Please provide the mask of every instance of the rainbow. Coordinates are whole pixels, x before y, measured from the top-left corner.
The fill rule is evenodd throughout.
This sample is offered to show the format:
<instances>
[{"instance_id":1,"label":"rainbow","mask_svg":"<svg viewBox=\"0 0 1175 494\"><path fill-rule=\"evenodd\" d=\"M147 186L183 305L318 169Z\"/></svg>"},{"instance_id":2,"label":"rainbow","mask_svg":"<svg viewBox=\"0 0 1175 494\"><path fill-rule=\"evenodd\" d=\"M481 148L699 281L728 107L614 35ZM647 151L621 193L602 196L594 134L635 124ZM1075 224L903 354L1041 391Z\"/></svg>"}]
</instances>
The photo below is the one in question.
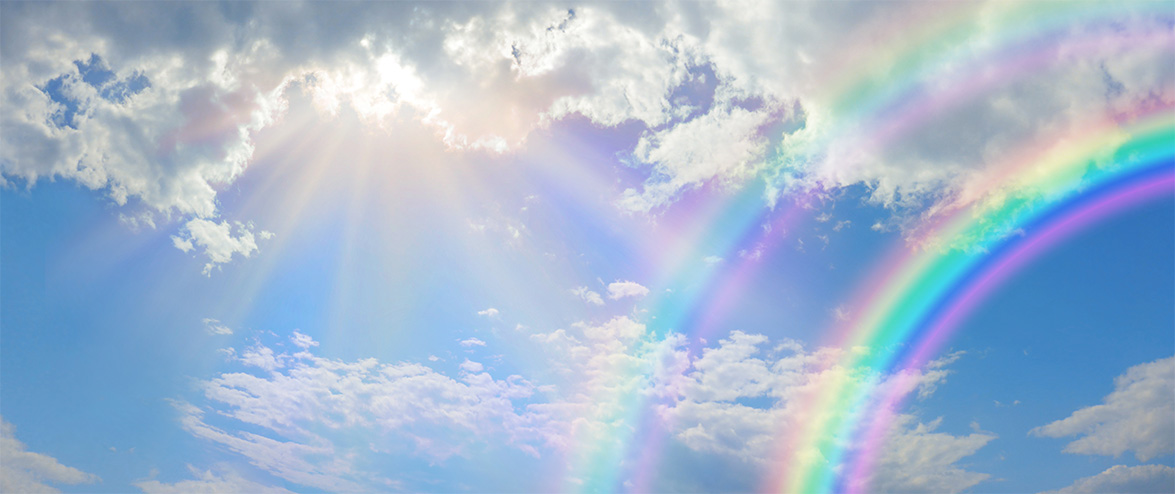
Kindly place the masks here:
<instances>
[{"instance_id":1,"label":"rainbow","mask_svg":"<svg viewBox=\"0 0 1175 494\"><path fill-rule=\"evenodd\" d=\"M843 347L867 347L870 353L851 353L839 364L855 372L878 376L917 371L933 358L962 318L1002 281L1044 249L1090 223L1138 202L1175 192L1175 115L1165 108L1130 127L1130 136L1124 143L1119 133L1104 134L1079 146L1062 148L1013 168L1024 170L1015 177L1020 192L979 207L979 211L959 210L934 233L943 244L918 250L901 249L901 256L891 256L888 270L870 287L867 297L858 304L859 314L840 330ZM885 437L908 390L899 387L877 388L873 379L864 384L842 383L825 388L807 404L813 418L805 433L780 446L779 463L787 470L773 490L785 492L857 491L865 489ZM842 461L850 444L862 443L846 476ZM1105 149L1115 150L1107 159Z\"/></svg>"},{"instance_id":2,"label":"rainbow","mask_svg":"<svg viewBox=\"0 0 1175 494\"><path fill-rule=\"evenodd\" d=\"M787 492L859 491L865 488L904 394L900 389L876 387L879 376L918 370L936 354L961 318L1007 276L1045 248L1092 221L1147 198L1171 192L1175 129L1171 108L1154 104L1127 112L1089 117L1081 130L1064 129L1038 136L1004 158L987 180L961 192L958 203L940 205L918 236L909 240L919 248L898 247L860 290L850 321L829 331L831 344L841 348L868 347L870 353L847 353L841 365L857 375L875 376L864 383L836 382L802 404L812 419L779 443L774 464L779 475L767 479L763 489ZM1174 48L1168 3L1146 2L1123 6L1100 3L1031 2L978 9L972 4L935 4L926 16L895 26L884 36L887 49L877 53L850 53L823 75L824 92L809 109L805 128L787 139L772 157L765 184L747 187L722 206L705 210L703 225L683 235L689 247L668 255L670 267L654 289L647 342L677 331L701 340L720 328L725 312L761 259L801 216L807 202L819 195L822 184L809 178L825 167L861 161L920 131L931 119L1028 74L1103 53L1129 49L1168 52ZM628 490L647 491L664 438L640 431L654 427L647 395L610 396L618 412L605 420L618 425L604 441L585 446L573 470L584 483L566 486L572 490L618 490L622 470L633 471L635 481ZM980 17L993 32L990 46L968 46L965 37ZM1157 18L1169 21L1134 32L1110 29L1116 23ZM708 267L698 261L716 253L728 264ZM685 293L664 294L666 287L685 288ZM635 465L630 461L637 444L641 447ZM763 190L772 208L763 208Z\"/></svg>"}]
</instances>

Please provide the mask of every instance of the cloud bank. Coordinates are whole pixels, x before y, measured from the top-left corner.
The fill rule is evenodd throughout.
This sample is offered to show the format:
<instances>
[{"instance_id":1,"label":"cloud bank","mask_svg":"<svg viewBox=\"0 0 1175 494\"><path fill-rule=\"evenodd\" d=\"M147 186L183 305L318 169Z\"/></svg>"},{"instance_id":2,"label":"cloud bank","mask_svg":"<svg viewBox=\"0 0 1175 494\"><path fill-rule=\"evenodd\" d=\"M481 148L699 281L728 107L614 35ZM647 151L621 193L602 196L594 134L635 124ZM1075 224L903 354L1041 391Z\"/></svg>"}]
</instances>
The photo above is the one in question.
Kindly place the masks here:
<instances>
[{"instance_id":1,"label":"cloud bank","mask_svg":"<svg viewBox=\"0 0 1175 494\"><path fill-rule=\"evenodd\" d=\"M1020 143L1080 126L1089 117L1175 103L1175 70L1165 60L1172 35L1163 17L1145 11L1147 3L1125 4L1114 12L1117 24L1092 21L1056 31L1021 65L1010 66L998 49L1016 36L988 28L992 22L1016 22L1018 6L1005 2L947 3L803 2L596 4L570 7L553 4L374 4L342 8L311 2L291 5L141 4L5 3L0 91L0 181L32 187L41 180L66 179L103 193L138 217L180 218L176 247L201 250L208 259L205 270L256 250L251 226L232 234L220 215L218 192L236 181L255 158L253 140L258 131L281 124L291 93L307 95L325 118L350 110L376 128L422 127L452 150L499 153L523 148L533 131L576 116L602 127L635 124L641 137L622 162L643 174L643 184L618 190L616 205L630 211L656 212L705 184L739 188L753 177L766 177L777 191L867 184L875 202L893 207L959 207L981 199L986 180ZM941 19L954 19L936 54L910 70L912 85L893 79L894 88L912 90L931 111L896 106L892 115L854 115L837 106L857 88L898 75L887 70L907 55L903 32L934 28Z\"/></svg>"},{"instance_id":2,"label":"cloud bank","mask_svg":"<svg viewBox=\"0 0 1175 494\"><path fill-rule=\"evenodd\" d=\"M620 438L628 423L626 396L645 396L647 407L673 441L701 456L716 455L766 472L777 440L793 433L804 418L803 398L834 381L872 379L836 366L842 350L825 348L809 351L791 340L772 345L765 336L737 332L692 356L682 335L649 340L643 324L621 315L601 323L577 323L568 328L530 334L528 339L547 354L552 371L540 377L495 376L491 365L467 359L455 368L455 376L421 363L386 363L371 359L344 361L315 356L316 341L297 331L291 338L295 352L284 351L258 342L241 351L228 351L243 369L199 382L200 396L174 402L184 431L242 457L266 474L297 484L325 490L362 490L407 480L385 477L364 467L378 457L421 456L441 465L456 456L483 455L505 448L536 459L553 458L572 462L598 445ZM923 422L913 415L901 415L889 432L889 439L875 475L867 480L872 490L957 492L989 478L986 474L966 470L957 464L996 437L979 431L962 437L936 431L942 419ZM949 375L944 368L957 354L924 372L883 377L880 385L928 394ZM231 475L194 470L191 482L216 483L242 481ZM361 445L338 439L355 435L365 438ZM186 485L149 483L154 490Z\"/></svg>"}]
</instances>

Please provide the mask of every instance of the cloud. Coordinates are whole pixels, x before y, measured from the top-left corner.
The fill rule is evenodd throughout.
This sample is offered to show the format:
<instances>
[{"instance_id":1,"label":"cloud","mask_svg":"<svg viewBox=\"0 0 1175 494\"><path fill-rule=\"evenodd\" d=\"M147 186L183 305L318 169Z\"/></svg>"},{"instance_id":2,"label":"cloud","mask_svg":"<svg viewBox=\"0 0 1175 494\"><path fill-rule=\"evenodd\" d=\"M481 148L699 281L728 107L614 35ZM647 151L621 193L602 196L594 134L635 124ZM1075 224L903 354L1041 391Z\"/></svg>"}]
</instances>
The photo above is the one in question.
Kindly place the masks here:
<instances>
[{"instance_id":1,"label":"cloud","mask_svg":"<svg viewBox=\"0 0 1175 494\"><path fill-rule=\"evenodd\" d=\"M579 287L569 290L572 294L582 299L586 302L593 305L604 305L604 301L600 294L591 290L587 287Z\"/></svg>"},{"instance_id":2,"label":"cloud","mask_svg":"<svg viewBox=\"0 0 1175 494\"><path fill-rule=\"evenodd\" d=\"M304 350L308 350L312 347L319 346L319 342L316 341L311 337L295 330L291 338L291 342Z\"/></svg>"},{"instance_id":3,"label":"cloud","mask_svg":"<svg viewBox=\"0 0 1175 494\"><path fill-rule=\"evenodd\" d=\"M798 2L738 4L656 3L576 6L492 4L395 4L343 9L308 2L290 10L267 4L228 10L215 5L119 4L106 9L69 3L5 3L2 28L9 35L0 60L5 77L0 88L0 184L65 179L108 194L139 225L154 225L153 213L182 220L176 246L195 249L194 218L221 225L217 193L237 181L254 158L254 135L282 123L290 93L305 94L326 119L347 107L371 126L394 132L404 125L428 130L449 149L499 153L522 148L534 132L573 117L607 128L631 122L639 137L625 161L639 169L641 184L618 189L617 204L633 212L666 208L688 191L707 185L736 188L753 177L767 177L777 190L866 184L875 202L897 208L899 217L918 223L910 210L933 204L935 211L951 211L980 202L991 192L986 184L1021 143L1077 128L1092 115L1124 113L1140 105L1162 106L1175 102L1175 71L1163 62L1171 37L1166 21L1124 4L1112 23L1072 26L1036 49L1040 66L1004 77L1003 64L1002 34L987 27L1016 6L1001 1L951 5L965 14L932 56L911 73L914 109L895 103L882 119L837 111L837 97L860 85L867 95L904 87L869 88L869 81L886 81L904 54L902 40L891 37L895 23L934 23L936 13L917 2ZM219 233L207 252L211 266L251 250L243 237ZM485 222L474 227L501 230L511 243L528 234L518 222ZM208 35L193 41L180 24ZM913 120L916 133L893 127ZM312 28L290 31L292 21ZM912 109L910 120L895 116Z\"/></svg>"},{"instance_id":4,"label":"cloud","mask_svg":"<svg viewBox=\"0 0 1175 494\"><path fill-rule=\"evenodd\" d=\"M477 312L478 315L487 317L491 318L495 317L499 314L499 310L493 307L483 310Z\"/></svg>"},{"instance_id":5,"label":"cloud","mask_svg":"<svg viewBox=\"0 0 1175 494\"><path fill-rule=\"evenodd\" d=\"M218 319L206 318L202 320L208 332L215 335L229 335L233 334L232 329L221 323Z\"/></svg>"},{"instance_id":6,"label":"cloud","mask_svg":"<svg viewBox=\"0 0 1175 494\"><path fill-rule=\"evenodd\" d=\"M231 451L244 457L253 465L275 476L295 483L326 490L342 490L353 491L360 490L359 485L352 480L354 468L347 459L335 457L335 448L320 436L307 432L299 434L305 442L276 440L265 435L244 431L232 432L207 424L204 420L204 411L186 402L176 401L174 405L180 416L180 422L183 429L195 437L216 443Z\"/></svg>"},{"instance_id":7,"label":"cloud","mask_svg":"<svg viewBox=\"0 0 1175 494\"><path fill-rule=\"evenodd\" d=\"M642 163L652 164L653 171L641 190L626 189L620 203L626 209L645 212L671 203L681 192L715 179L728 183L738 183L755 174L765 163L768 139L765 135L769 126L779 120L784 110L774 104L754 111L727 104L725 108L713 110L697 118L655 133L645 135L638 143L633 153L634 158Z\"/></svg>"},{"instance_id":8,"label":"cloud","mask_svg":"<svg viewBox=\"0 0 1175 494\"><path fill-rule=\"evenodd\" d=\"M180 481L173 483L164 483L157 480L144 480L133 484L146 494L203 494L236 493L280 494L287 494L292 492L281 487L265 485L245 478L235 471L226 468L223 472L215 473L211 470L201 471L189 465L189 470L194 479Z\"/></svg>"},{"instance_id":9,"label":"cloud","mask_svg":"<svg viewBox=\"0 0 1175 494\"><path fill-rule=\"evenodd\" d=\"M478 373L484 371L484 367L481 363L471 361L467 359L459 366L460 369L466 372Z\"/></svg>"},{"instance_id":10,"label":"cloud","mask_svg":"<svg viewBox=\"0 0 1175 494\"><path fill-rule=\"evenodd\" d=\"M618 281L608 284L608 298L615 300L627 297L642 298L649 293L649 289L635 282L629 281Z\"/></svg>"},{"instance_id":11,"label":"cloud","mask_svg":"<svg viewBox=\"0 0 1175 494\"><path fill-rule=\"evenodd\" d=\"M1115 377L1115 390L1105 397L1102 404L1079 409L1068 417L1031 430L1030 435L1056 438L1078 435L1083 436L1066 445L1063 451L1068 453L1118 456L1130 450L1141 462L1175 451L1175 423L1171 419L1175 414L1175 356L1130 367L1123 375Z\"/></svg>"},{"instance_id":12,"label":"cloud","mask_svg":"<svg viewBox=\"0 0 1175 494\"><path fill-rule=\"evenodd\" d=\"M578 322L565 329L531 334L529 338L548 358L551 371L534 381L522 376L494 377L481 362L462 361L454 378L418 362L385 363L372 359L345 361L314 356L316 341L296 331L289 340L299 351L286 354L258 341L235 358L247 372L226 372L198 383L199 399L174 401L184 430L240 456L264 472L295 484L323 490L363 490L403 479L387 479L363 467L370 452L422 457L438 464L455 455L489 454L486 448L494 443L536 457L585 453L575 445L606 444L632 427L631 396L640 396L674 441L700 454L725 456L767 474L773 447L803 424L807 412L800 407L806 396L836 382L873 379L836 366L844 351L827 347L809 351L790 339L773 344L765 336L736 332L692 356L685 337L674 333L658 339L640 322L621 315L599 323ZM986 474L967 471L957 464L995 437L981 432L958 436L935 431L939 421L921 422L912 415L898 414L869 489L956 491L986 480ZM879 377L879 388L897 387L898 392L928 394L944 382L956 353L921 371ZM193 473L198 481L229 480L229 474ZM331 439L339 437L368 437L369 446Z\"/></svg>"},{"instance_id":13,"label":"cloud","mask_svg":"<svg viewBox=\"0 0 1175 494\"><path fill-rule=\"evenodd\" d=\"M845 351L839 349L822 348L809 352L793 342L786 342L776 348L789 351L780 355L764 354L762 348L768 344L767 337L734 331L715 347L705 349L701 357L692 362L692 370L674 378L683 380L665 387L676 390L677 400L661 407L661 412L679 441L691 449L736 458L768 474L777 444L807 425L811 412L798 406L810 395L829 386L842 385L860 386L871 382L881 390L896 387L899 393L907 394L916 390L924 397L946 380L944 367L958 358L957 354L936 361L925 371L881 376L877 381L836 365ZM956 492L964 490L989 478L988 474L968 471L958 466L958 461L973 454L996 437L985 432L959 436L936 432L940 419L923 424L914 416L893 411L896 419L887 429L886 441L873 473L861 486L865 491L908 492ZM749 405L746 400L764 400L765 405ZM819 457L819 452L798 453ZM858 446L849 444L850 451Z\"/></svg>"},{"instance_id":14,"label":"cloud","mask_svg":"<svg viewBox=\"0 0 1175 494\"><path fill-rule=\"evenodd\" d=\"M233 236L231 225L226 221L216 222L194 217L186 223L178 235L172 236L173 244L179 249L185 252L190 252L198 246L208 259L202 273L210 276L212 270L222 264L230 262L235 253L247 258L258 250L252 224L235 223L237 235ZM269 232L263 231L258 235L265 240L272 236Z\"/></svg>"},{"instance_id":15,"label":"cloud","mask_svg":"<svg viewBox=\"0 0 1175 494\"><path fill-rule=\"evenodd\" d=\"M277 354L270 348L260 344L255 344L245 349L240 355L239 360L247 365L263 369L272 372L285 366L290 359L286 354ZM231 348L225 353L235 355L235 350Z\"/></svg>"},{"instance_id":16,"label":"cloud","mask_svg":"<svg viewBox=\"0 0 1175 494\"><path fill-rule=\"evenodd\" d=\"M523 440L529 432L528 419L512 401L528 398L534 388L517 374L500 381L483 372L481 363L465 360L457 380L417 363L383 363L370 359L347 362L319 358L311 352L317 342L296 333L290 340L302 350L294 354L281 353L260 343L242 354L241 364L263 370L261 374L227 373L199 383L206 408L243 424L235 429L211 425L202 419L207 410L176 400L183 427L198 438L219 443L272 475L305 486L331 490L367 490L359 486L385 480L359 469L351 459L359 458L364 450L340 446L316 431L323 426L335 430L352 430L370 438L374 448L421 454L437 461L458 453L467 446L480 441L503 441L531 451ZM270 356L266 359L247 358L249 353ZM416 444L411 451L403 447Z\"/></svg>"},{"instance_id":17,"label":"cloud","mask_svg":"<svg viewBox=\"0 0 1175 494\"><path fill-rule=\"evenodd\" d=\"M1142 465L1131 467L1123 465L1116 465L1096 475L1079 479L1069 486L1058 490L1045 492L1041 494L1091 494L1115 492L1144 494L1145 493L1166 493L1175 492L1175 468L1164 465Z\"/></svg>"},{"instance_id":18,"label":"cloud","mask_svg":"<svg viewBox=\"0 0 1175 494\"><path fill-rule=\"evenodd\" d=\"M487 343L475 337L471 337L460 341L459 344L464 347L482 346L483 348Z\"/></svg>"},{"instance_id":19,"label":"cloud","mask_svg":"<svg viewBox=\"0 0 1175 494\"><path fill-rule=\"evenodd\" d=\"M62 464L56 459L48 455L27 451L25 444L16 438L13 426L0 417L0 491L7 492L36 493L54 493L60 491L49 484L60 484L71 485L95 483L101 480L96 476Z\"/></svg>"},{"instance_id":20,"label":"cloud","mask_svg":"<svg viewBox=\"0 0 1175 494\"><path fill-rule=\"evenodd\" d=\"M766 475L771 469L770 461L779 442L805 425L809 411L800 408L810 394L841 381L864 383L867 378L835 365L843 355L842 349L822 348L810 352L794 341L785 340L766 353L763 348L772 348L767 337L735 331L712 347L703 348L701 356L690 356L684 336L671 334L663 340L648 339L643 324L620 316L601 324L575 324L572 329L532 334L531 339L541 344L561 376L568 378L558 386L565 396L574 397L564 402L535 404L528 407L554 423L546 428L551 444L607 444L610 434L622 434L627 426L624 404L610 399L639 394L653 397L649 404L675 441L696 452L736 459ZM987 474L967 471L956 464L995 438L988 432L958 436L934 431L940 421L919 422L914 416L899 414L889 431L875 475L866 480L866 490L958 492L989 478ZM878 389L896 388L904 395L918 390L920 396L928 396L950 373L944 368L961 355L956 353L934 362L926 371L882 376Z\"/></svg>"},{"instance_id":21,"label":"cloud","mask_svg":"<svg viewBox=\"0 0 1175 494\"><path fill-rule=\"evenodd\" d=\"M994 435L979 432L958 436L935 431L941 423L941 418L927 423L915 423L914 416L900 414L887 435L885 450L877 461L876 470L870 481L870 490L877 492L921 492L932 493L961 492L990 478L989 474L964 470L958 465L959 461L972 455L996 437Z\"/></svg>"}]
</instances>

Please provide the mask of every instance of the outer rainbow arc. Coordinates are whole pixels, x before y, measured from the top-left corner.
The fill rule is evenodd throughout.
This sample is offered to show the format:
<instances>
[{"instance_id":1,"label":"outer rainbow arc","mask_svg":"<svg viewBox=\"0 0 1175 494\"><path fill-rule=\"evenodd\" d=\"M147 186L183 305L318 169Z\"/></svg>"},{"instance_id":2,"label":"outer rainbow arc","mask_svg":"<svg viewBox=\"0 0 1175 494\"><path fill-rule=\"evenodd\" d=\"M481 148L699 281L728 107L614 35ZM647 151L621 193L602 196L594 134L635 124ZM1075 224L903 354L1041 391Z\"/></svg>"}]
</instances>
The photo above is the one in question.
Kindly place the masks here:
<instances>
[{"instance_id":1,"label":"outer rainbow arc","mask_svg":"<svg viewBox=\"0 0 1175 494\"><path fill-rule=\"evenodd\" d=\"M896 124L892 123L883 127L883 131L876 135L865 135L866 138L872 137L880 139L875 145L882 145L895 137L909 130L913 124L926 118L925 112L932 110L938 110L924 103L907 105L899 113L899 118ZM881 94L868 101L864 95L858 93L846 100L866 103L863 107L867 109L874 109L887 108L882 102L891 97L896 97L903 94L902 90L882 88ZM1038 67L1046 63L1048 59L1037 54L1029 57L1020 62L1014 60L1002 71L1009 75L1015 75L1033 67ZM1157 35L1139 40L1134 40L1159 49L1171 49L1171 43L1170 32L1163 32ZM818 150L828 148L828 143L843 138L842 134L851 136L852 132L834 131L832 134L824 137L815 145L807 148ZM970 91L953 91L947 101L953 104L961 97L968 96L986 86L982 84L972 84ZM786 448L782 455L788 457L800 453L800 447L794 445ZM1050 23L1037 22L1027 24L1034 25L1039 24L1050 26L1054 29L1059 29L1064 26L1055 20ZM1082 18L1080 13L1066 12L1062 19ZM915 79L906 79L897 83L899 87L912 86ZM783 461L785 471L790 469L796 463L793 459ZM809 435L814 434L825 427L819 426L806 429ZM792 490L804 490L803 483L798 484L791 484ZM869 113L865 110L855 111L858 118L862 118ZM818 409L828 409L828 403L814 407ZM1047 52L1049 48L1046 46L1042 48L1038 46L1035 50ZM801 443L806 442L811 444L812 438L800 439ZM821 423L829 417L816 419L817 423ZM1085 15L1092 16L1101 9L1096 10ZM902 293L902 290L893 290L891 294ZM996 53L1002 53L1009 50L1005 49L996 51ZM989 85L998 81L988 79ZM834 107L844 107L843 103ZM852 346L847 341L845 346ZM895 262L894 266L902 265ZM913 282L912 278L906 282ZM785 477L791 475L784 473Z\"/></svg>"},{"instance_id":2,"label":"outer rainbow arc","mask_svg":"<svg viewBox=\"0 0 1175 494\"><path fill-rule=\"evenodd\" d=\"M905 370L921 368L932 354L937 352L964 317L981 303L984 297L1021 267L1066 237L1099 220L1155 198L1170 195L1175 191L1175 162L1171 161L1172 155L1156 159L1156 167L1105 188L1097 198L1079 203L1073 211L1065 211L1072 203L1056 208L1066 213L1040 223L1041 230L1030 237L1007 243L1000 255L992 256L993 262L986 263L967 277L973 279L949 304L924 332L928 333L906 359L893 368ZM891 393L880 399L879 415L869 423L858 460L844 482L848 492L860 492L871 474L878 455L876 451L884 441L885 428L894 411L900 408L906 397Z\"/></svg>"},{"instance_id":3,"label":"outer rainbow arc","mask_svg":"<svg viewBox=\"0 0 1175 494\"><path fill-rule=\"evenodd\" d=\"M847 368L877 373L895 369L892 364L899 356L895 349L907 341L907 335L920 328L920 322L934 315L941 304L939 300L953 288L952 281L964 277L970 268L983 259L987 251L1009 241L1006 237L997 237L979 245L970 253L957 250L941 255L908 256L889 286L899 295L876 300L873 312L883 312L872 318L875 322L858 325L852 339L855 343L886 348L867 357L851 357L845 364ZM815 410L849 410L849 418L819 425L806 439L809 448L832 452L832 457L825 462L813 462L805 472L791 476L785 490L789 492L805 492L826 491L833 487L834 477L831 468L838 465L845 448L836 438L847 439L856 425L855 417L869 400L872 390L869 385L857 389L831 390L823 394ZM1169 166L1175 140L1175 128L1169 115L1163 114L1148 126L1144 134L1122 147L1123 160L1130 160L1124 166L1119 160L1119 168L1093 175L1096 184L1113 180L1141 169L1146 172L1151 167L1165 168ZM1078 193L1067 201L1049 204L1037 211L1016 211L1011 221L1020 226L1063 205L1089 198L1089 194ZM933 344L928 343L919 348L909 364L899 367L907 370L917 368L926 361L941 342L946 332L939 327ZM960 218L965 222L982 227L985 220L994 216L990 214L977 218ZM1079 167L1085 163L1079 159L1072 164ZM1130 161L1131 154L1144 156ZM956 224L947 230L961 230Z\"/></svg>"},{"instance_id":4,"label":"outer rainbow arc","mask_svg":"<svg viewBox=\"0 0 1175 494\"><path fill-rule=\"evenodd\" d=\"M967 59L997 65L997 73L923 99L911 99L923 79L947 74L954 81L963 75L942 63L957 61L958 35L951 28L957 22L970 22L958 11L945 12L949 19L922 30L918 38L923 41L904 48L896 57L884 57L893 66L868 68L855 84L832 84L840 93L824 100L831 101L830 113L847 122L797 149L785 149L781 160L798 159L810 164L835 143L851 138L864 138L872 148L883 148L888 143L922 125L933 115L975 96L981 91L1056 61L1050 56L1057 47L1052 42L1075 22L1101 22L1117 13L1097 3L1082 3L1075 7L1068 5L1034 5L983 12L987 22L1000 27L1000 44ZM745 206L738 198L725 212L708 215L712 226L701 231L719 233L730 241L719 243L727 254L738 251L751 236L746 231L759 225L760 209ZM708 308L666 307L674 301L663 297L655 306L656 326L666 330L684 330L688 324L690 335L712 328L722 310L722 301ZM599 482L594 487L616 488L617 467L636 430L622 432L619 443L603 448L606 452L590 456L593 466L587 468ZM718 278L732 284L739 276L723 276L678 267L675 279L693 286L712 285ZM1151 48L1170 49L1171 32L1160 32L1125 40ZM826 429L823 417L798 438L799 443L814 443L813 437ZM895 115L898 117L863 136L859 131L861 125ZM704 294L716 292L701 286L685 296L689 306L696 305ZM677 264L687 266L698 257L679 253ZM822 404L813 408L819 410L828 409L829 395L814 398ZM1160 2L1138 5L1143 10L1161 10ZM916 282L915 271L906 271L904 285ZM1084 49L1097 50L1100 44L1085 39ZM643 460L638 475L652 468L648 460ZM799 453L801 448L793 446L784 456ZM870 319L880 315L865 315L864 324L871 325ZM868 76L878 72L886 74L880 79ZM789 460L784 468L796 466L804 467ZM1019 52L1026 44L1030 47L1028 54ZM998 177L1002 183L1008 175L1006 171ZM697 316L702 316L701 323L690 323ZM785 172L791 168L785 164L778 169Z\"/></svg>"}]
</instances>

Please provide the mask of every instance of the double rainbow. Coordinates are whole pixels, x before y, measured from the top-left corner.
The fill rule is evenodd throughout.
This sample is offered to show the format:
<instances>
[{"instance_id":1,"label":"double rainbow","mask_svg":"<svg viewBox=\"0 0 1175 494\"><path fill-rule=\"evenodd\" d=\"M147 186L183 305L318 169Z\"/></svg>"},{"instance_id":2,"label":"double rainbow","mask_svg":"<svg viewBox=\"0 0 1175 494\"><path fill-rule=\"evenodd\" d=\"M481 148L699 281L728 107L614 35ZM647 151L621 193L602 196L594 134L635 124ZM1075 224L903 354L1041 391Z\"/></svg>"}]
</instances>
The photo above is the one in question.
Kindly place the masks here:
<instances>
[{"instance_id":1,"label":"double rainbow","mask_svg":"<svg viewBox=\"0 0 1175 494\"><path fill-rule=\"evenodd\" d=\"M1175 114L1169 102L1151 101L1086 118L1082 125L1040 134L1016 151L1003 153L1002 163L988 169L983 182L970 184L954 203L940 203L910 246L899 246L861 288L849 321L829 331L831 344L841 348L866 347L869 352L846 352L841 367L873 379L833 382L802 403L808 422L779 442L765 490L788 492L865 491L908 388L877 385L883 376L919 371L934 356L963 317L1016 269L1069 234L1116 211L1175 190ZM1035 72L1129 49L1170 57L1175 47L1175 14L1165 2L1140 2L1125 6L1100 2L1031 2L1019 5L1001 3L978 10L971 5L934 4L932 17L891 32L888 47L851 76L836 68L825 73L827 93L810 104L806 128L790 136L772 158L766 186L772 205L782 196L787 206L778 211L764 210L759 188L749 187L709 217L708 226L700 230L702 249L682 254L656 293L668 286L688 287L687 293L661 297L653 302L649 326L705 338L719 326L726 307L782 230L795 219L804 196L823 186L814 178L824 169L870 160L910 135L917 135L934 118ZM628 488L647 491L661 446L655 434L642 435L636 425L648 423L648 396L617 397L623 412L608 419L624 424L605 446L589 447L576 468L587 490L619 490L621 470L631 471L636 481ZM720 268L700 265L701 256L717 254L732 262ZM977 23L989 31L982 46L966 40Z\"/></svg>"},{"instance_id":2,"label":"double rainbow","mask_svg":"<svg viewBox=\"0 0 1175 494\"><path fill-rule=\"evenodd\" d=\"M1094 135L1080 145L1058 149L1025 162L1030 172L1015 175L1021 182L1014 193L976 208L959 210L936 231L932 245L919 250L901 249L886 262L888 267L866 291L855 318L840 329L842 347L867 347L868 353L848 353L841 367L876 376L915 372L933 358L962 318L1002 281L1049 246L1098 219L1145 200L1175 192L1175 117L1166 109L1135 124L1124 142L1118 133ZM821 390L807 405L812 421L792 440L781 445L778 463L783 469L779 484L770 489L786 492L856 491L867 488L876 461L908 388L871 386L874 381L836 383ZM852 462L844 463L850 445L858 445ZM1106 158L1105 149L1116 150Z\"/></svg>"}]
</instances>

